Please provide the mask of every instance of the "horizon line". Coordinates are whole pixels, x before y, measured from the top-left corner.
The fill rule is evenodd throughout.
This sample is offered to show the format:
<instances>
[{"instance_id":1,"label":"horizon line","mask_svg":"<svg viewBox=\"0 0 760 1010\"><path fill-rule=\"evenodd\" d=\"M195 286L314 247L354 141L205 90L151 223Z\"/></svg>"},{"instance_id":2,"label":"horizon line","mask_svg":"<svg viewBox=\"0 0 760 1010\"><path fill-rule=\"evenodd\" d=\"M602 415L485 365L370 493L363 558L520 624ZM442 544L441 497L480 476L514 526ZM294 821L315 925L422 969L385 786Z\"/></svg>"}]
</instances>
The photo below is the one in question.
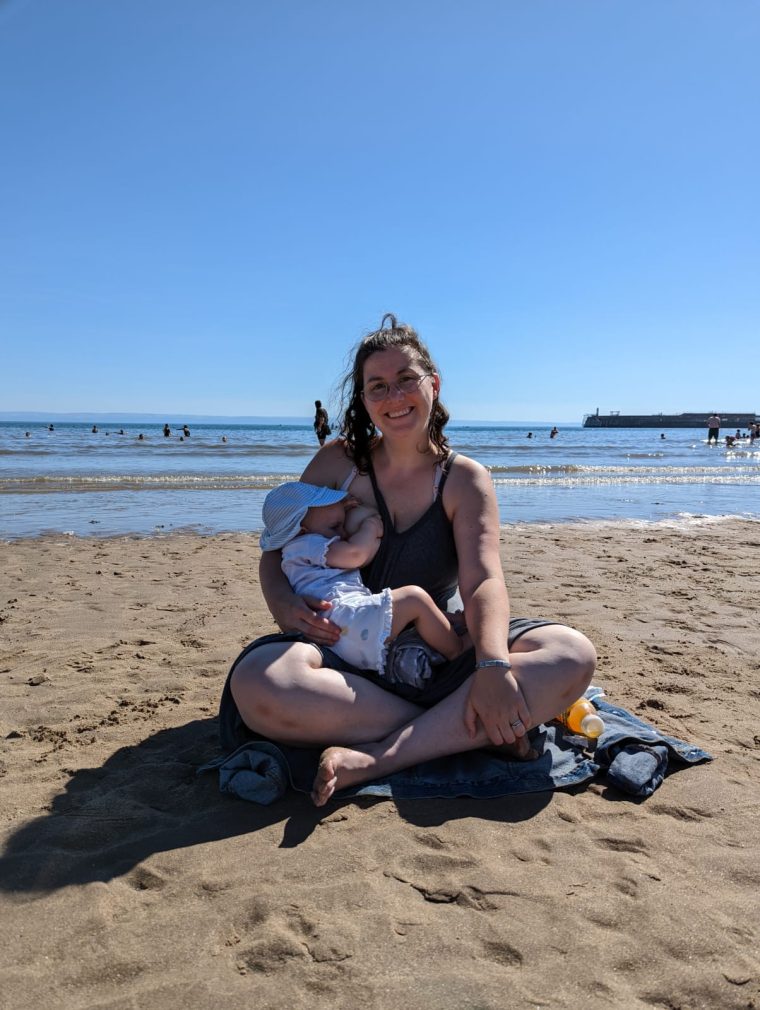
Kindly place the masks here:
<instances>
[{"instance_id":1,"label":"horizon line","mask_svg":"<svg viewBox=\"0 0 760 1010\"><path fill-rule=\"evenodd\" d=\"M0 422L34 422L87 423L91 422L126 423L170 423L181 427L183 423L236 423L245 424L266 423L305 424L311 426L313 419L305 415L248 415L182 414L183 421L171 420L181 415L172 411L161 413L154 412L82 411L0 411ZM533 419L499 419L453 418L448 423L464 425L536 425L573 424L582 425L582 421Z\"/></svg>"}]
</instances>

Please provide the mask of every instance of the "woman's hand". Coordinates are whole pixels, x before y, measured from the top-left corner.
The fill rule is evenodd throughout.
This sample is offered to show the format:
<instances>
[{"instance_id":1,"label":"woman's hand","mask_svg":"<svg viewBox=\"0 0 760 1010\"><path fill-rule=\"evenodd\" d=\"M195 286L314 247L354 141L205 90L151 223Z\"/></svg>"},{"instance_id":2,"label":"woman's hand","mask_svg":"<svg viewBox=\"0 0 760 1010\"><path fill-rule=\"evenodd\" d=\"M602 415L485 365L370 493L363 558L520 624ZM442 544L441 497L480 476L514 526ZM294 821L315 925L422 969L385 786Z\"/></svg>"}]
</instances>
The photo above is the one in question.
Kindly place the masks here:
<instances>
[{"instance_id":1,"label":"woman's hand","mask_svg":"<svg viewBox=\"0 0 760 1010\"><path fill-rule=\"evenodd\" d=\"M512 744L524 737L531 726L531 715L521 690L511 671L497 667L487 667L475 671L465 709L465 724L470 737L476 736L478 720L483 727L491 743L495 745Z\"/></svg>"},{"instance_id":2,"label":"woman's hand","mask_svg":"<svg viewBox=\"0 0 760 1010\"><path fill-rule=\"evenodd\" d=\"M341 629L329 619L330 603L315 597L306 596L302 597L293 595L287 605L278 606L278 612L273 615L280 628L285 632L297 632L303 634L316 643L329 647L337 642L341 634Z\"/></svg>"}]
</instances>

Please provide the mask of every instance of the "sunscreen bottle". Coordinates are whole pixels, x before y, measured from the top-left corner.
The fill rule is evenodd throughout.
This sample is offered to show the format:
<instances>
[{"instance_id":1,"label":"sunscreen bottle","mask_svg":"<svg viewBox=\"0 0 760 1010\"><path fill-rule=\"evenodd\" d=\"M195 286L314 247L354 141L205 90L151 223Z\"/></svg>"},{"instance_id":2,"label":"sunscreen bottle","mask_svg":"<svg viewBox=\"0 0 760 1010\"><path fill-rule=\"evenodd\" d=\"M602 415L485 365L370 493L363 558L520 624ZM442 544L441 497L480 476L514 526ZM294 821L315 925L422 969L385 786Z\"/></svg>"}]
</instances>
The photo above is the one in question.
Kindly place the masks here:
<instances>
[{"instance_id":1,"label":"sunscreen bottle","mask_svg":"<svg viewBox=\"0 0 760 1010\"><path fill-rule=\"evenodd\" d=\"M598 739L604 731L604 723L591 702L581 697L556 717L559 722L574 733L583 735L592 740Z\"/></svg>"}]
</instances>

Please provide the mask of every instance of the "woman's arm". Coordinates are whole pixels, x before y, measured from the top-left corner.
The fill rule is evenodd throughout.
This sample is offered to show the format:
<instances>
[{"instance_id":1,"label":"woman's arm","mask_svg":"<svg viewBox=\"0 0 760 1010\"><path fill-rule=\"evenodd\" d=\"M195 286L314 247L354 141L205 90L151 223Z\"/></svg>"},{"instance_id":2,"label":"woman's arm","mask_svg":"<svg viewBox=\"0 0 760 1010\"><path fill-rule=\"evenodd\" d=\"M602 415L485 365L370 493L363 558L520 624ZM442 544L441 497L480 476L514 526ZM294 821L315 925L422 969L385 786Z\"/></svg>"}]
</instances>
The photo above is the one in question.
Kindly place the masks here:
<instances>
[{"instance_id":1,"label":"woman's arm","mask_svg":"<svg viewBox=\"0 0 760 1010\"><path fill-rule=\"evenodd\" d=\"M328 646L334 644L340 636L340 629L329 620L330 602L308 596L302 597L295 594L281 568L281 551L266 551L262 553L259 568L260 582L263 594L269 610L281 630L287 632L300 632L316 642Z\"/></svg>"},{"instance_id":2,"label":"woman's arm","mask_svg":"<svg viewBox=\"0 0 760 1010\"><path fill-rule=\"evenodd\" d=\"M281 568L281 551L262 552L259 570L261 588L269 610L278 626L284 631L303 633L316 642L328 646L333 644L340 638L340 629L324 615L329 614L330 603L311 597L301 597L295 594ZM350 465L341 444L336 442L322 448L314 456L306 468L301 479L309 483L336 488L345 477Z\"/></svg>"},{"instance_id":3,"label":"woman's arm","mask_svg":"<svg viewBox=\"0 0 760 1010\"><path fill-rule=\"evenodd\" d=\"M485 468L471 460L459 456L453 465L447 488L459 564L459 582L468 630L473 640L477 660L508 660L509 601L499 555L499 517L492 480ZM475 734L477 720L481 722L492 742L498 744L514 742L515 734L511 724L520 720L526 727L530 725L530 713L519 686L509 670L496 666L476 670L466 708L465 721L471 736Z\"/></svg>"}]
</instances>

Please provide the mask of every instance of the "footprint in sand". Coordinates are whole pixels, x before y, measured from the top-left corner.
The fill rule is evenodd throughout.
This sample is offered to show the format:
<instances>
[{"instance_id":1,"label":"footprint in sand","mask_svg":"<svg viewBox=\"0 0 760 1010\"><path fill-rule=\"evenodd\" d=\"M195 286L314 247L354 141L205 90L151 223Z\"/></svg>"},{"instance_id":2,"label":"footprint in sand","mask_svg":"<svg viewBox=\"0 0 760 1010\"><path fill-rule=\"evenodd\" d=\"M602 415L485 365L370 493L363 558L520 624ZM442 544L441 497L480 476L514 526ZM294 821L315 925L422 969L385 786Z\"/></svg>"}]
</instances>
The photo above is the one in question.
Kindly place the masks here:
<instances>
[{"instance_id":1,"label":"footprint in sand","mask_svg":"<svg viewBox=\"0 0 760 1010\"><path fill-rule=\"evenodd\" d=\"M715 812L710 810L704 810L696 808L682 807L665 804L652 805L656 813L670 816L677 820L684 821L699 821L699 820L713 817Z\"/></svg>"},{"instance_id":2,"label":"footprint in sand","mask_svg":"<svg viewBox=\"0 0 760 1010\"><path fill-rule=\"evenodd\" d=\"M318 917L306 913L296 907L291 907L285 914L285 922L268 921L266 933L237 955L237 969L242 962L246 969L267 974L289 968L294 960L323 964L341 963L353 957L354 947L353 940L336 931L334 920L326 920L323 926ZM255 923L249 918L247 928L261 926L261 922Z\"/></svg>"},{"instance_id":3,"label":"footprint in sand","mask_svg":"<svg viewBox=\"0 0 760 1010\"><path fill-rule=\"evenodd\" d=\"M134 870L125 877L126 883L137 891L155 891L163 889L166 885L166 881L164 877L158 873L144 866L137 866Z\"/></svg>"},{"instance_id":4,"label":"footprint in sand","mask_svg":"<svg viewBox=\"0 0 760 1010\"><path fill-rule=\"evenodd\" d=\"M595 840L596 844L606 849L614 851L647 854L647 845L641 840L607 837L602 837Z\"/></svg>"},{"instance_id":5,"label":"footprint in sand","mask_svg":"<svg viewBox=\"0 0 760 1010\"><path fill-rule=\"evenodd\" d=\"M499 940L495 941L486 941L482 943L482 956L486 959L506 967L515 968L520 968L524 960L522 953L517 949L504 941Z\"/></svg>"}]
</instances>

